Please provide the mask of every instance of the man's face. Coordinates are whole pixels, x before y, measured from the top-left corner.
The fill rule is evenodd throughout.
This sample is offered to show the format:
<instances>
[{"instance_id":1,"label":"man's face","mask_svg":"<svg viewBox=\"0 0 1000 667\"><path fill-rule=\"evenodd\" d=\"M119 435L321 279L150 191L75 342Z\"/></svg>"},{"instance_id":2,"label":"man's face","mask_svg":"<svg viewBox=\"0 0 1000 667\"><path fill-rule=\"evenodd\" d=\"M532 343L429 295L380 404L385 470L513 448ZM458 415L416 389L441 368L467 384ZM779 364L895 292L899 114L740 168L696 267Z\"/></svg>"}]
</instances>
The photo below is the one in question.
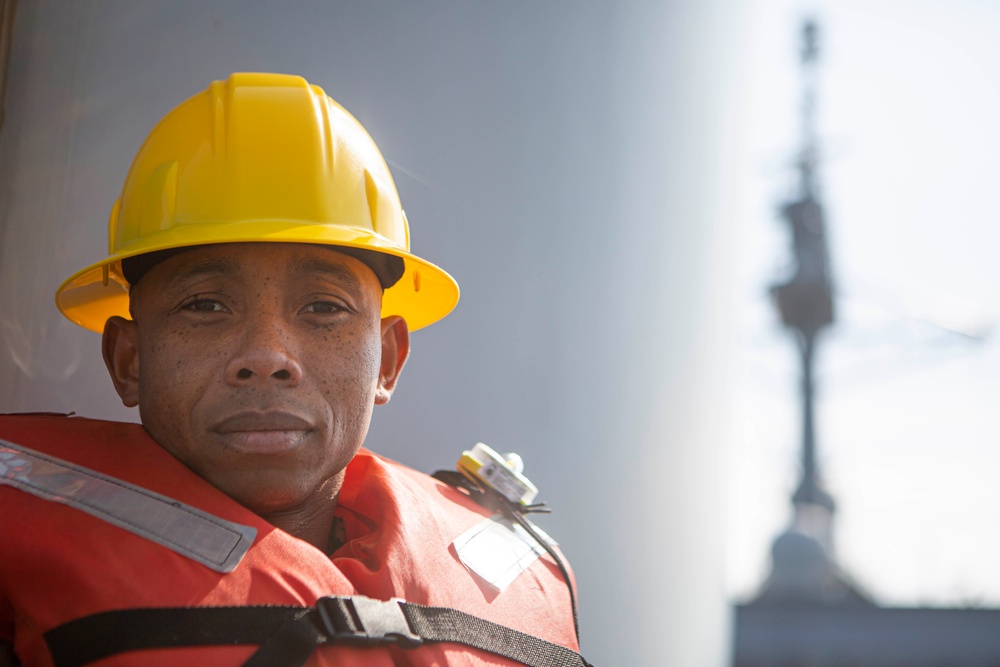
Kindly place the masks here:
<instances>
[{"instance_id":1,"label":"man's face","mask_svg":"<svg viewBox=\"0 0 1000 667\"><path fill-rule=\"evenodd\" d=\"M158 443L215 486L257 513L291 512L339 489L342 472L364 442L374 404L387 401L409 349L404 322L395 317L380 321L381 288L374 273L363 263L327 247L282 243L247 243L203 246L174 256L153 267L132 290L133 322L110 321L105 333L105 355L124 403L138 402L142 423Z\"/></svg>"}]
</instances>

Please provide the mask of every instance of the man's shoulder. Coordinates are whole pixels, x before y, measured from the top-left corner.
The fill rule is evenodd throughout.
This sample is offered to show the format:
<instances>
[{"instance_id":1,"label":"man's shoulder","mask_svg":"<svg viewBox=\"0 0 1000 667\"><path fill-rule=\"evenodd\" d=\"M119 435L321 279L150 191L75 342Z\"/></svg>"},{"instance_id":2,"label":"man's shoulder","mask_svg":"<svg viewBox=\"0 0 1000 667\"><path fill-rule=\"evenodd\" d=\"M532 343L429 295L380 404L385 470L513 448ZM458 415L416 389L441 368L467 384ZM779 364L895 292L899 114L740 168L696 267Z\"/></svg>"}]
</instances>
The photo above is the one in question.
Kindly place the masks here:
<instances>
[{"instance_id":1,"label":"man's shoulder","mask_svg":"<svg viewBox=\"0 0 1000 667\"><path fill-rule=\"evenodd\" d=\"M81 417L74 414L36 412L26 413L0 414L0 439L33 448L42 447L48 450L78 449L82 446L120 441L131 442L149 441L149 437L140 424L93 419ZM56 451L50 451L54 455L58 455Z\"/></svg>"},{"instance_id":2,"label":"man's shoulder","mask_svg":"<svg viewBox=\"0 0 1000 667\"><path fill-rule=\"evenodd\" d=\"M72 415L44 413L0 414L0 460L25 454L30 461L45 461L70 472L70 476L95 477L173 498L235 521L246 523L254 516L187 467L153 440L141 424L85 418ZM9 488L0 482L0 491Z\"/></svg>"},{"instance_id":3,"label":"man's shoulder","mask_svg":"<svg viewBox=\"0 0 1000 667\"><path fill-rule=\"evenodd\" d=\"M183 467L173 463L173 458L154 441L140 424L85 418L73 415L46 413L22 413L18 414L0 414L0 447L13 445L14 449L22 448L66 462L92 469L139 484L144 483L133 478L134 471L159 467Z\"/></svg>"},{"instance_id":4,"label":"man's shoulder","mask_svg":"<svg viewBox=\"0 0 1000 667\"><path fill-rule=\"evenodd\" d=\"M141 424L130 422L124 422L96 419L81 416L73 412L66 413L58 412L39 412L0 413L0 427L9 426L16 429L20 426L37 428L47 426L57 428L78 428L82 429L93 428L141 428Z\"/></svg>"},{"instance_id":5,"label":"man's shoulder","mask_svg":"<svg viewBox=\"0 0 1000 667\"><path fill-rule=\"evenodd\" d=\"M432 476L413 467L372 451L366 448L361 448L352 460L347 469L347 477L356 479L391 478L398 482L404 480L427 489L434 488L440 485Z\"/></svg>"},{"instance_id":6,"label":"man's shoulder","mask_svg":"<svg viewBox=\"0 0 1000 667\"><path fill-rule=\"evenodd\" d=\"M405 464L363 448L356 455L348 466L339 501L347 506L365 513L364 507L385 507L387 501L407 510L419 512L432 508L444 509L463 522L476 515L487 516L493 513L474 501L468 494L440 481L433 476Z\"/></svg>"}]
</instances>

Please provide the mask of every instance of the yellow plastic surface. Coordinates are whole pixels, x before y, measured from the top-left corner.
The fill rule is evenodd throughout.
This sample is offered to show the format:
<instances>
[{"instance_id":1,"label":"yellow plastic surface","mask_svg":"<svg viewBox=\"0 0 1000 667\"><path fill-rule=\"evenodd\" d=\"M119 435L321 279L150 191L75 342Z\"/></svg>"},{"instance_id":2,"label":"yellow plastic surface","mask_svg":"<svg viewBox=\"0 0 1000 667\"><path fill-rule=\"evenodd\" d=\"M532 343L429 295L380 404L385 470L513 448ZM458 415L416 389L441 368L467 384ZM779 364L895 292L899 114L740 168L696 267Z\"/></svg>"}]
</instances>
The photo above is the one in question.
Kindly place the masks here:
<instances>
[{"instance_id":1,"label":"yellow plastic surface","mask_svg":"<svg viewBox=\"0 0 1000 667\"><path fill-rule=\"evenodd\" d=\"M500 455L483 443L478 443L473 451L464 451L457 464L457 469L464 475L480 482L498 491L509 500L523 504L528 504L535 498L538 492L537 487L521 474L510 467ZM476 457L477 449L484 455L493 460L485 462ZM490 478L489 478L489 472L499 473ZM485 475L483 469L489 467Z\"/></svg>"},{"instance_id":2,"label":"yellow plastic surface","mask_svg":"<svg viewBox=\"0 0 1000 667\"><path fill-rule=\"evenodd\" d=\"M99 333L110 315L128 316L128 285L121 272L120 259L159 250L203 244L238 242L298 242L369 249L401 257L406 267L403 277L383 294L382 316L401 315L413 331L445 317L458 304L458 285L446 271L410 253L408 224L388 167L372 139L358 121L318 87L292 75L243 73L216 82L169 113L151 132L135 159L109 219L109 256L69 277L56 292L57 306L71 321Z\"/></svg>"}]
</instances>

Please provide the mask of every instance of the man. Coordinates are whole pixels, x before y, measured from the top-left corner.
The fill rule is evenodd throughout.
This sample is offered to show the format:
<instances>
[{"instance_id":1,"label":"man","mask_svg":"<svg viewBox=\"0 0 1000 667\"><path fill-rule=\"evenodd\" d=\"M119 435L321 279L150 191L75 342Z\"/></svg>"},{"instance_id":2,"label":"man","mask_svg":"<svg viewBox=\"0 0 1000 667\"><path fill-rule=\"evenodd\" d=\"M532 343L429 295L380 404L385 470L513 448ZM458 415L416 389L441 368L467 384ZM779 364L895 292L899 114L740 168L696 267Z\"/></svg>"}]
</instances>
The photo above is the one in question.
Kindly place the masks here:
<instances>
[{"instance_id":1,"label":"man","mask_svg":"<svg viewBox=\"0 0 1000 667\"><path fill-rule=\"evenodd\" d=\"M35 414L0 418L0 639L11 664L101 665L376 665L585 664L577 654L572 580L557 551L520 516L524 508L481 483L445 484L362 450L374 405L388 403L409 354L409 332L445 317L458 301L458 287L448 273L409 253L408 226L387 166L363 127L323 92L297 76L239 73L181 104L157 125L136 157L109 222L110 256L67 279L56 295L60 310L79 325L103 333L103 354L114 385L125 406L138 406L143 426ZM483 575L482 558L497 560L495 545L518 546L503 582ZM526 539L510 522L534 534Z\"/></svg>"}]
</instances>

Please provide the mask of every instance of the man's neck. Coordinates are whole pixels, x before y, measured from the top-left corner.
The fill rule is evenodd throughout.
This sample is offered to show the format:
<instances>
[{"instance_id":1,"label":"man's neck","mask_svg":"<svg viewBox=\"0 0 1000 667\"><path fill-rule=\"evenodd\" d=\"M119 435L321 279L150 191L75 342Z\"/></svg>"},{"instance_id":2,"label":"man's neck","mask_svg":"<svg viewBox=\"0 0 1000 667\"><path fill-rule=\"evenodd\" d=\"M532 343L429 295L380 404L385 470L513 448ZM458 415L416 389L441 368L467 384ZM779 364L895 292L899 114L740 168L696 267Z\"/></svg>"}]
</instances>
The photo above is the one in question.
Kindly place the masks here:
<instances>
[{"instance_id":1,"label":"man's neck","mask_svg":"<svg viewBox=\"0 0 1000 667\"><path fill-rule=\"evenodd\" d=\"M312 496L300 505L289 509L271 512L258 511L259 515L273 525L291 535L307 542L327 553L331 544L331 533L334 522L334 511L337 505L337 497L343 481L343 472L341 474L329 480Z\"/></svg>"}]
</instances>

